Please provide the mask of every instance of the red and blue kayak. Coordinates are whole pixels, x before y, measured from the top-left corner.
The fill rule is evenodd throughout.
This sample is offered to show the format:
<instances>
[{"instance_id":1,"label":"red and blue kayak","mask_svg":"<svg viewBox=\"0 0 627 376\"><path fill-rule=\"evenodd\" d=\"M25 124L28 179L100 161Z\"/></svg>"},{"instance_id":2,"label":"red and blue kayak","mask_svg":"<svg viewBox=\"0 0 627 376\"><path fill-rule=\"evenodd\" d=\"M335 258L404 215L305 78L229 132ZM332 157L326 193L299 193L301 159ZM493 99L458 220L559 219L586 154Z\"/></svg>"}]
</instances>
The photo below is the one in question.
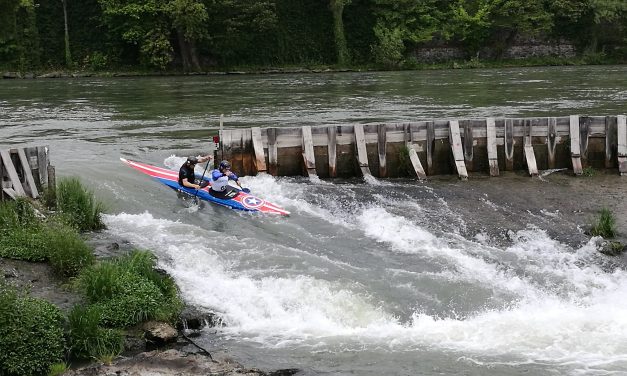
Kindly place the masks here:
<instances>
[{"instance_id":1,"label":"red and blue kayak","mask_svg":"<svg viewBox=\"0 0 627 376\"><path fill-rule=\"evenodd\" d=\"M228 207L232 209L253 212L258 212L285 215L289 215L290 213L276 205L238 189L237 194L232 198L221 198L213 196L208 191L210 186L197 190L181 186L178 182L178 172L163 168L121 158L120 160L136 170L148 175L167 186L175 190L198 198L209 202Z\"/></svg>"}]
</instances>

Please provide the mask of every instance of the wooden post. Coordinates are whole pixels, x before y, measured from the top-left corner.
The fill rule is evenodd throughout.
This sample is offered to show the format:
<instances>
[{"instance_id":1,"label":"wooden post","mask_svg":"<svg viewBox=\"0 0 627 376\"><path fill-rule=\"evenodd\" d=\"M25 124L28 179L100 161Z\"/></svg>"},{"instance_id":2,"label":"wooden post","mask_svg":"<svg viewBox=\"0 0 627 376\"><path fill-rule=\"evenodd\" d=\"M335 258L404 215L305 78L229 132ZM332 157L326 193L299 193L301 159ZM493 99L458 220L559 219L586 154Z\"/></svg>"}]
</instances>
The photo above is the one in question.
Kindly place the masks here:
<instances>
[{"instance_id":1,"label":"wooden post","mask_svg":"<svg viewBox=\"0 0 627 376\"><path fill-rule=\"evenodd\" d=\"M56 177L55 170L54 166L48 164L47 169L47 175L48 179L47 184L49 188L49 189L53 189L56 193Z\"/></svg>"},{"instance_id":2,"label":"wooden post","mask_svg":"<svg viewBox=\"0 0 627 376\"><path fill-rule=\"evenodd\" d=\"M548 120L547 146L548 150L548 169L556 169L556 156L557 134L557 119L554 117L549 117Z\"/></svg>"},{"instance_id":3,"label":"wooden post","mask_svg":"<svg viewBox=\"0 0 627 376\"><path fill-rule=\"evenodd\" d=\"M308 175L310 178L317 177L314 152L313 145L313 139L310 125L301 127L302 139L302 154L304 165Z\"/></svg>"},{"instance_id":4,"label":"wooden post","mask_svg":"<svg viewBox=\"0 0 627 376\"><path fill-rule=\"evenodd\" d=\"M252 137L253 149L255 155L254 162L255 168L257 173L266 172L267 168L265 160L265 156L262 142L261 131L262 130L258 127L251 128L252 133Z\"/></svg>"},{"instance_id":5,"label":"wooden post","mask_svg":"<svg viewBox=\"0 0 627 376\"><path fill-rule=\"evenodd\" d=\"M433 156L435 145L435 127L433 121L426 121L427 129L426 143L427 157L427 173L430 175L434 175Z\"/></svg>"},{"instance_id":6,"label":"wooden post","mask_svg":"<svg viewBox=\"0 0 627 376\"><path fill-rule=\"evenodd\" d=\"M327 126L328 144L328 151L329 171L329 175L332 179L337 176L337 168L336 164L337 160L337 126L333 125Z\"/></svg>"},{"instance_id":7,"label":"wooden post","mask_svg":"<svg viewBox=\"0 0 627 376\"><path fill-rule=\"evenodd\" d=\"M277 128L267 128L268 150L268 171L272 176L277 176L278 170L278 160L277 137Z\"/></svg>"},{"instance_id":8,"label":"wooden post","mask_svg":"<svg viewBox=\"0 0 627 376\"><path fill-rule=\"evenodd\" d=\"M27 159L24 151L22 148L18 148L18 154L22 168L23 172L27 184L32 198L38 198L39 194L33 177L30 165Z\"/></svg>"},{"instance_id":9,"label":"wooden post","mask_svg":"<svg viewBox=\"0 0 627 376\"><path fill-rule=\"evenodd\" d=\"M456 168L459 176L462 180L467 180L468 175L464 161L464 156L462 148L461 137L460 135L459 124L457 120L450 120L449 123L449 137L454 159Z\"/></svg>"},{"instance_id":10,"label":"wooden post","mask_svg":"<svg viewBox=\"0 0 627 376\"><path fill-rule=\"evenodd\" d=\"M362 172L363 176L371 175L368 162L366 145L365 140L365 136L362 124L355 124L354 127L355 140L356 144L357 154L359 166Z\"/></svg>"},{"instance_id":11,"label":"wooden post","mask_svg":"<svg viewBox=\"0 0 627 376\"><path fill-rule=\"evenodd\" d=\"M4 168L8 175L10 181L12 185L12 189L17 196L26 196L24 189L18 175L16 171L9 153L7 150L0 150L0 155ZM4 191L11 196L5 187Z\"/></svg>"},{"instance_id":12,"label":"wooden post","mask_svg":"<svg viewBox=\"0 0 627 376\"><path fill-rule=\"evenodd\" d=\"M580 117L580 124L579 128L580 138L580 154L582 161L582 165L587 165L588 145L589 141L590 129L590 124L592 123L592 119L588 116Z\"/></svg>"},{"instance_id":13,"label":"wooden post","mask_svg":"<svg viewBox=\"0 0 627 376\"><path fill-rule=\"evenodd\" d=\"M487 146L490 174L492 176L499 176L498 156L497 151L496 131L495 126L495 118L486 118L487 140Z\"/></svg>"},{"instance_id":14,"label":"wooden post","mask_svg":"<svg viewBox=\"0 0 627 376\"><path fill-rule=\"evenodd\" d=\"M627 117L624 115L618 115L617 118L617 133L618 145L617 149L619 169L621 176L627 175Z\"/></svg>"},{"instance_id":15,"label":"wooden post","mask_svg":"<svg viewBox=\"0 0 627 376\"><path fill-rule=\"evenodd\" d=\"M474 143L473 132L470 119L463 122L464 133L463 142L463 149L465 164L467 168L474 170L473 163L473 159L474 155L473 151L474 147Z\"/></svg>"},{"instance_id":16,"label":"wooden post","mask_svg":"<svg viewBox=\"0 0 627 376\"><path fill-rule=\"evenodd\" d=\"M536 160L532 143L532 136L531 138L532 130L532 122L529 118L524 121L524 152L527 164L528 170L530 176L537 176L538 172Z\"/></svg>"},{"instance_id":17,"label":"wooden post","mask_svg":"<svg viewBox=\"0 0 627 376\"><path fill-rule=\"evenodd\" d=\"M574 175L581 175L583 172L581 161L581 153L579 115L570 115L570 145L571 157Z\"/></svg>"},{"instance_id":18,"label":"wooden post","mask_svg":"<svg viewBox=\"0 0 627 376\"><path fill-rule=\"evenodd\" d=\"M505 143L504 141L505 161L505 169L508 171L513 171L514 167L514 160L513 156L514 152L513 124L513 119L504 119L504 135Z\"/></svg>"},{"instance_id":19,"label":"wooden post","mask_svg":"<svg viewBox=\"0 0 627 376\"><path fill-rule=\"evenodd\" d=\"M386 124L379 124L377 127L378 145L379 167L379 177L387 177L386 156L386 148L387 144L386 135Z\"/></svg>"},{"instance_id":20,"label":"wooden post","mask_svg":"<svg viewBox=\"0 0 627 376\"><path fill-rule=\"evenodd\" d=\"M605 161L605 168L612 168L614 165L614 154L616 153L617 145L617 118L610 116L606 116L605 121L605 134L606 138L605 147L606 156Z\"/></svg>"}]
</instances>

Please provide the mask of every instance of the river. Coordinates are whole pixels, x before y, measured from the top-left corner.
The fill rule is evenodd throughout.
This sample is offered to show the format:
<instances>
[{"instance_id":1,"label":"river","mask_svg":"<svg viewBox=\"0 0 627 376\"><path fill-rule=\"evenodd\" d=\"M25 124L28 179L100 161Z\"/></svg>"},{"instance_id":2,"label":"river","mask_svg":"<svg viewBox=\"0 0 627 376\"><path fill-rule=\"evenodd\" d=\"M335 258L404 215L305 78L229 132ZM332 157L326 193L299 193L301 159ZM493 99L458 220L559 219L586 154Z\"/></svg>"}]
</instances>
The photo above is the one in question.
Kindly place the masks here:
<instances>
[{"instance_id":1,"label":"river","mask_svg":"<svg viewBox=\"0 0 627 376\"><path fill-rule=\"evenodd\" d=\"M187 302L222 316L224 327L207 330L199 340L209 350L224 351L247 366L265 369L300 368L302 375L603 375L627 373L627 270L624 262L599 254L596 240L584 235L585 225L602 205L617 211L619 231L627 232L627 184L614 171L580 179L558 171L533 180L520 172L494 178L473 175L467 183L452 177L435 177L423 184L410 179L308 181L300 177L245 176L242 180L253 192L292 211L290 217L252 215L210 205L188 208L182 205L171 191L122 164L119 157L177 169L186 156L209 151L222 113L227 127L319 125L379 121L395 122L448 117L606 115L627 114L627 66L591 66L461 70L266 75L0 80L0 147L49 145L58 176L77 175L107 205L107 233L155 253L160 263L176 280Z\"/></svg>"}]
</instances>

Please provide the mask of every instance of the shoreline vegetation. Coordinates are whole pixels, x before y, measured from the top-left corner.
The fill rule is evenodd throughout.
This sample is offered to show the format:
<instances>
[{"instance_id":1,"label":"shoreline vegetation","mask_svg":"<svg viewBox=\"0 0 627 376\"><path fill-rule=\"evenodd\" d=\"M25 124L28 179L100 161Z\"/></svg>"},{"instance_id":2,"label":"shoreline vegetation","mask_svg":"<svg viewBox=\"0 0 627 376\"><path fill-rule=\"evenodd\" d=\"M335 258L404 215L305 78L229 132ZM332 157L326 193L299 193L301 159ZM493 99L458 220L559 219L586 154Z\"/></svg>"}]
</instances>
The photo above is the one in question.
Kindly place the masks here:
<instances>
[{"instance_id":1,"label":"shoreline vegetation","mask_svg":"<svg viewBox=\"0 0 627 376\"><path fill-rule=\"evenodd\" d=\"M150 371L165 374L174 369L189 375L213 374L290 375L297 370L284 370L268 373L253 369L245 369L228 357L213 356L196 344L191 337L206 325L216 326L216 320L211 314L198 312L184 304L174 280L156 267L156 258L150 251L112 246L102 258L84 238L105 227L101 217L104 207L76 178L63 178L54 190L45 190L41 201L30 201L21 198L16 201L0 202L0 268L4 274L0 276L0 374L9 376L16 375L107 374L118 371L122 374L142 374ZM38 289L47 291L47 297L37 297Z\"/></svg>"},{"instance_id":2,"label":"shoreline vegetation","mask_svg":"<svg viewBox=\"0 0 627 376\"><path fill-rule=\"evenodd\" d=\"M244 66L224 67L213 70L199 71L167 70L152 70L137 68L123 68L108 70L74 69L67 69L63 67L51 68L43 70L21 71L0 68L0 79L67 78L100 77L98 78L119 77L200 76L279 74L305 74L328 73L392 71L420 71L460 69L493 69L562 66L626 65L627 61L615 58L609 58L601 54L588 54L575 57L563 57L553 56L498 60L481 60L477 59L463 60L453 60L435 63L408 63L393 69L387 69L371 65L365 65L346 67L342 67L335 65L323 65L285 66L278 67L268 66Z\"/></svg>"}]
</instances>

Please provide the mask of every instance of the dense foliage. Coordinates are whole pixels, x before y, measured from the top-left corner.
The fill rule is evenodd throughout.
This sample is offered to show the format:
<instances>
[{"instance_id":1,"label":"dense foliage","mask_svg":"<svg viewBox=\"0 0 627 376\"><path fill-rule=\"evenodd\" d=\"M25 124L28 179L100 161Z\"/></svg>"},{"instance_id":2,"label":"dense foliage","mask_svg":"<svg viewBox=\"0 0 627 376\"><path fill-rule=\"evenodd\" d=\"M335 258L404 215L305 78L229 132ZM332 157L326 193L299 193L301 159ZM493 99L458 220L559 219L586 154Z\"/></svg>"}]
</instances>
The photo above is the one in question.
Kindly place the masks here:
<instances>
[{"instance_id":1,"label":"dense foliage","mask_svg":"<svg viewBox=\"0 0 627 376\"><path fill-rule=\"evenodd\" d=\"M63 333L63 316L60 310L53 305L45 301L22 296L0 281L0 375L38 375L47 374L51 365L63 360L65 345Z\"/></svg>"},{"instance_id":2,"label":"dense foliage","mask_svg":"<svg viewBox=\"0 0 627 376\"><path fill-rule=\"evenodd\" d=\"M491 50L485 57L496 58L518 38L539 38L548 42L565 39L575 44L581 54L600 54L624 59L627 55L627 2L619 0L293 0L240 1L236 0L90 0L76 1L0 0L0 67L22 70L61 67L99 70L125 68L203 70L213 67L248 65L367 64L398 66L411 60L412 52L416 47L436 45L461 47L469 58L477 58L481 50Z\"/></svg>"},{"instance_id":3,"label":"dense foliage","mask_svg":"<svg viewBox=\"0 0 627 376\"><path fill-rule=\"evenodd\" d=\"M90 305L102 313L100 324L106 327L127 327L146 320L155 319L168 321L176 318L182 308L182 303L178 296L178 291L174 282L170 277L160 274L154 270L155 264L155 257L149 252L136 251L131 255L114 260L101 262L83 271L78 279L78 285L85 295Z\"/></svg>"}]
</instances>

